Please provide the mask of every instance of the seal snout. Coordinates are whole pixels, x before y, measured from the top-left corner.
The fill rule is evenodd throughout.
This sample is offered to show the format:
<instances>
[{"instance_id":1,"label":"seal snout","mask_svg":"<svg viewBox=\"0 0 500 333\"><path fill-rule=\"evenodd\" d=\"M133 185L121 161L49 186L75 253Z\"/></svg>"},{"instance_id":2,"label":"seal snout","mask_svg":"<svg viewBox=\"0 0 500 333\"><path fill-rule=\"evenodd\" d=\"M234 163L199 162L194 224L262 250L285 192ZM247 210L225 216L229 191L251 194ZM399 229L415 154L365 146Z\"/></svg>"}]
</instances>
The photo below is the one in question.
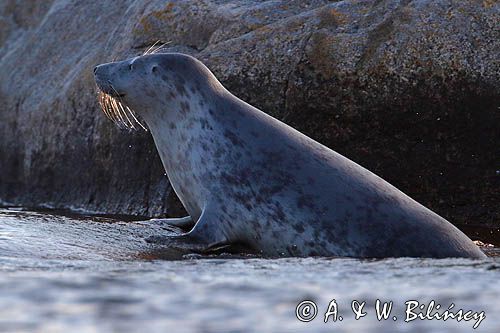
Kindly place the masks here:
<instances>
[{"instance_id":1,"label":"seal snout","mask_svg":"<svg viewBox=\"0 0 500 333\"><path fill-rule=\"evenodd\" d=\"M93 69L94 78L99 90L98 95L98 102L104 114L111 120L121 128L138 129L139 127L145 130L147 130L146 124L143 124L142 122L131 108L126 103L123 99L126 95L121 88L116 84L120 82L120 71L116 70L121 68L114 63L96 65Z\"/></svg>"},{"instance_id":2,"label":"seal snout","mask_svg":"<svg viewBox=\"0 0 500 333\"><path fill-rule=\"evenodd\" d=\"M113 85L112 81L109 78L108 72L106 69L106 65L97 65L99 66L94 67L93 71L94 73L95 81L99 89L103 92L114 97L117 97L122 98L126 95L123 93L119 93Z\"/></svg>"},{"instance_id":3,"label":"seal snout","mask_svg":"<svg viewBox=\"0 0 500 333\"><path fill-rule=\"evenodd\" d=\"M94 67L93 72L96 77L96 78L102 75L104 71L103 67L105 67L105 65L101 65L103 64L99 65L98 65Z\"/></svg>"},{"instance_id":4,"label":"seal snout","mask_svg":"<svg viewBox=\"0 0 500 333\"><path fill-rule=\"evenodd\" d=\"M100 90L106 93L110 93L111 87L109 87L110 83L109 81L104 74L102 69L102 65L98 65L93 69L95 81L97 85Z\"/></svg>"}]
</instances>

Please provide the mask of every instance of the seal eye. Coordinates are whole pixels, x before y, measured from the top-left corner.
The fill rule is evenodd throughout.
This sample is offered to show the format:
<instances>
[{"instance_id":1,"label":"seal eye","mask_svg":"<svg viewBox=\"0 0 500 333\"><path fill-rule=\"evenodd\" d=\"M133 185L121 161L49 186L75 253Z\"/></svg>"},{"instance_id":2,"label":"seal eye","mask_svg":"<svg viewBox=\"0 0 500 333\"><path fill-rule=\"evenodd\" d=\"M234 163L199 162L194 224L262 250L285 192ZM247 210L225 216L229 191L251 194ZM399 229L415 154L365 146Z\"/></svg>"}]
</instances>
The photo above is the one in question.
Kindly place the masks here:
<instances>
[{"instance_id":1,"label":"seal eye","mask_svg":"<svg viewBox=\"0 0 500 333\"><path fill-rule=\"evenodd\" d=\"M153 66L151 70L153 73L157 71L157 66Z\"/></svg>"}]
</instances>

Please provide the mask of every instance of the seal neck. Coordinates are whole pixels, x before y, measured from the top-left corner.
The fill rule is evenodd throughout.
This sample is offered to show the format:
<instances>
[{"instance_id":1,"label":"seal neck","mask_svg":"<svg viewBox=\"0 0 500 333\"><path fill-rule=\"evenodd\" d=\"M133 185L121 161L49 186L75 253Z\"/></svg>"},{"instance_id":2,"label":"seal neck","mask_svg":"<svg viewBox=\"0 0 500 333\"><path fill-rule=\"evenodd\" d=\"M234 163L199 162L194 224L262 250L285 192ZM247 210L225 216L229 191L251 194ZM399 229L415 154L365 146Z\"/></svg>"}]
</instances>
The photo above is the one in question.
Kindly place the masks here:
<instances>
[{"instance_id":1,"label":"seal neck","mask_svg":"<svg viewBox=\"0 0 500 333\"><path fill-rule=\"evenodd\" d=\"M208 156L213 153L206 150L214 147L214 143L219 141L216 131L217 123L213 116L213 111L217 109L224 97L217 93L209 94L205 92L205 96L199 95L191 95L187 98L183 96L172 100L161 108L146 111L143 117L149 127L157 149L170 182L181 201L191 216L195 217L201 213L201 209L209 195L208 185L203 182L203 173L210 172L211 164L207 162L209 160Z\"/></svg>"}]
</instances>

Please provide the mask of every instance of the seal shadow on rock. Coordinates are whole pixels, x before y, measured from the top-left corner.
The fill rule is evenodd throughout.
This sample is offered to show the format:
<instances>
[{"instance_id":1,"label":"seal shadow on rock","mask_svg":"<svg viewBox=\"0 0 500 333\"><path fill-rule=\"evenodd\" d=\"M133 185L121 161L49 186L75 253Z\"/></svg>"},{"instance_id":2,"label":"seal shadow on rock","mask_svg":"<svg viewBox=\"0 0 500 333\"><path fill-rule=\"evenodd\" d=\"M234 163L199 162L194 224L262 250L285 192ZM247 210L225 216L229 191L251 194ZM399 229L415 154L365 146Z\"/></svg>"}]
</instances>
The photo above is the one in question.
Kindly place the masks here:
<instances>
[{"instance_id":1,"label":"seal shadow on rock","mask_svg":"<svg viewBox=\"0 0 500 333\"><path fill-rule=\"evenodd\" d=\"M242 244L266 257L295 256L390 257L455 257L484 258L484 254L468 237L446 220L415 201L384 180L352 161L232 95L201 62L192 57L177 53L147 55L97 66L94 70L97 85L115 107L104 110L115 122L122 122L124 110L132 110L144 120L149 128L171 184L190 217L178 219L168 219L163 222L188 229L183 235L166 237L159 235L149 241L201 251Z\"/></svg>"}]
</instances>

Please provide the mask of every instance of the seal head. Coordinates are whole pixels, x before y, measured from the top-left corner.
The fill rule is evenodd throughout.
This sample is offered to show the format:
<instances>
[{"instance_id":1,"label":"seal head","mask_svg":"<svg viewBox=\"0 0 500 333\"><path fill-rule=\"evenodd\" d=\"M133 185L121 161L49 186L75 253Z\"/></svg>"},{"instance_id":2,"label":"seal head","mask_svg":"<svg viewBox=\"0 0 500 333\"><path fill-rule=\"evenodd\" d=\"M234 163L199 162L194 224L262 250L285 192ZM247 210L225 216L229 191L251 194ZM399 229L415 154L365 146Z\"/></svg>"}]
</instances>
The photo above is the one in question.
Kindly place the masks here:
<instances>
[{"instance_id":1,"label":"seal head","mask_svg":"<svg viewBox=\"0 0 500 333\"><path fill-rule=\"evenodd\" d=\"M148 113L155 112L160 108L164 112L175 112L178 108L179 99L189 96L194 97L194 92L208 92L215 93L224 91L225 89L207 68L201 62L194 58L180 53L154 54L137 57L123 61L104 64L95 67L94 72L97 85L101 91L117 99L132 109L137 111L143 116L148 117ZM210 97L208 93L199 97L205 98Z\"/></svg>"}]
</instances>

